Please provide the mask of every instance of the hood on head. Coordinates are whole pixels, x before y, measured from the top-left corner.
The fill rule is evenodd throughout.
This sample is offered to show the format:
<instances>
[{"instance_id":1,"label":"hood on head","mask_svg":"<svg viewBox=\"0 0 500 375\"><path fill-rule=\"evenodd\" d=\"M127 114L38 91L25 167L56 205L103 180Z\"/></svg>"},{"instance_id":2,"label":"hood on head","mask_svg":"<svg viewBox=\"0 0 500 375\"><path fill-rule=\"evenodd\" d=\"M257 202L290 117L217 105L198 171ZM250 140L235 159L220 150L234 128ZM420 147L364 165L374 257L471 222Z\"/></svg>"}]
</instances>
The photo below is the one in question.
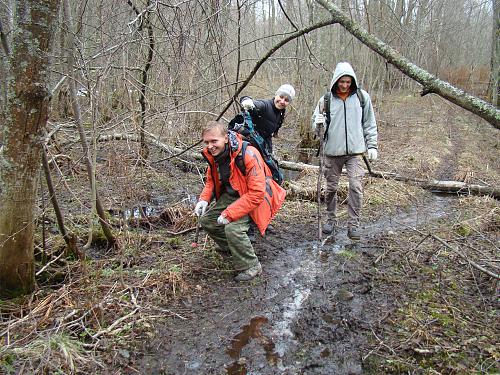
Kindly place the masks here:
<instances>
[{"instance_id":1,"label":"hood on head","mask_svg":"<svg viewBox=\"0 0 500 375\"><path fill-rule=\"evenodd\" d=\"M354 71L350 63L346 62L342 62L338 63L333 74L333 75L330 86L330 91L334 91L332 90L334 86L341 77L347 75L351 76L353 80L351 87L355 91L358 87L357 79Z\"/></svg>"}]
</instances>

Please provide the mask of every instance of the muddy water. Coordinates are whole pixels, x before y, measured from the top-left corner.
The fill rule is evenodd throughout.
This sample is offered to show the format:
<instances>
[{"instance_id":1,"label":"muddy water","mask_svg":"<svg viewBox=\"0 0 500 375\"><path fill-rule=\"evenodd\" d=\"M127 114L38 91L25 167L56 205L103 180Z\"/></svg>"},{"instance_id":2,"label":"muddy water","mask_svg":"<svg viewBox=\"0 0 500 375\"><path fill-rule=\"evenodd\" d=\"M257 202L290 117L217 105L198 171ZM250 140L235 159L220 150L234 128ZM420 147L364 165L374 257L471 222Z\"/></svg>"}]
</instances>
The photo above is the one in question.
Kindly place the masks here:
<instances>
[{"instance_id":1,"label":"muddy water","mask_svg":"<svg viewBox=\"0 0 500 375\"><path fill-rule=\"evenodd\" d=\"M316 228L307 226L261 240L255 245L264 268L264 275L256 281L245 284L238 284L227 278L213 284L211 291L185 306L186 310L182 315L188 318L159 327L158 337L147 347L140 367L148 374L217 374L240 375L301 374L364 374L363 362L364 348L371 333L370 327L381 319L381 312L391 304L385 297L371 290L369 269L378 249L371 247L370 240L381 233L396 232L447 214L448 198L434 196L424 205L365 226L362 241L353 242L347 238L344 230L334 238L327 238L322 246L315 240ZM350 262L354 257L358 262Z\"/></svg>"}]
</instances>

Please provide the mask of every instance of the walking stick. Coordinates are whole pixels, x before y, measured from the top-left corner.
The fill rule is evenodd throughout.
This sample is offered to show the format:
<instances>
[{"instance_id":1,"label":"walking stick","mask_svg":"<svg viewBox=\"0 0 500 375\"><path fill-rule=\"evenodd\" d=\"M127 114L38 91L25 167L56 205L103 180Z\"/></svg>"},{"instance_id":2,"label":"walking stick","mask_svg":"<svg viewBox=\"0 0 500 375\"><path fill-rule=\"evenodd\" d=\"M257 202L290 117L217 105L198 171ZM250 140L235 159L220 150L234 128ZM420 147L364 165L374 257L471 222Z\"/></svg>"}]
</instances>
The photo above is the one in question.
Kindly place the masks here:
<instances>
[{"instance_id":1,"label":"walking stick","mask_svg":"<svg viewBox=\"0 0 500 375\"><path fill-rule=\"evenodd\" d=\"M374 175L373 174L370 163L369 162L366 156L366 155L362 154L364 155L362 157L366 165L368 171L370 175Z\"/></svg>"},{"instance_id":2,"label":"walking stick","mask_svg":"<svg viewBox=\"0 0 500 375\"><path fill-rule=\"evenodd\" d=\"M323 123L315 125L319 127L318 131L319 139L319 148L318 152L319 156L319 163L317 183L317 205L318 227L318 237L320 244L322 240L321 210L321 180L323 168Z\"/></svg>"}]
</instances>

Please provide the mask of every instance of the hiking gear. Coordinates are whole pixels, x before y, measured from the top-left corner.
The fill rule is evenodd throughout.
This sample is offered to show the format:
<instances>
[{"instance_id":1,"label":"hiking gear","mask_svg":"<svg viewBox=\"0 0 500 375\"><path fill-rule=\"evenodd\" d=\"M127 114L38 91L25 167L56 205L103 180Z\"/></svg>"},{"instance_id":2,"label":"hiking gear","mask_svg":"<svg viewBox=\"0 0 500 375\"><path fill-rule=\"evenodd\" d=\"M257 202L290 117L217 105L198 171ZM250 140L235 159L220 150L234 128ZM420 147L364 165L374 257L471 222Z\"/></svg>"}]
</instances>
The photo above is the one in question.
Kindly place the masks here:
<instances>
[{"instance_id":1,"label":"hiking gear","mask_svg":"<svg viewBox=\"0 0 500 375\"><path fill-rule=\"evenodd\" d=\"M323 234L328 234L326 235L335 234L335 231L336 223L334 220L330 219L325 223L323 224L322 229Z\"/></svg>"},{"instance_id":2,"label":"hiking gear","mask_svg":"<svg viewBox=\"0 0 500 375\"><path fill-rule=\"evenodd\" d=\"M229 224L229 220L225 217L222 215L220 215L217 219L217 223L221 225L225 225Z\"/></svg>"},{"instance_id":3,"label":"hiking gear","mask_svg":"<svg viewBox=\"0 0 500 375\"><path fill-rule=\"evenodd\" d=\"M359 224L363 197L362 188L362 178L365 172L361 165L359 156L348 156L334 157L326 156L324 159L325 168L324 173L326 180L326 190L325 199L327 207L326 211L329 219L335 220L337 211L337 190L343 166L346 168L349 185L348 190L347 210L348 216L348 226L358 226Z\"/></svg>"},{"instance_id":4,"label":"hiking gear","mask_svg":"<svg viewBox=\"0 0 500 375\"><path fill-rule=\"evenodd\" d=\"M194 212L198 217L204 215L208 205L208 202L203 200L200 200L196 205L194 211Z\"/></svg>"},{"instance_id":5,"label":"hiking gear","mask_svg":"<svg viewBox=\"0 0 500 375\"><path fill-rule=\"evenodd\" d=\"M350 227L348 228L348 232L347 234L350 239L355 240L360 240L360 232L358 227Z\"/></svg>"},{"instance_id":6,"label":"hiking gear","mask_svg":"<svg viewBox=\"0 0 500 375\"><path fill-rule=\"evenodd\" d=\"M248 144L245 148L245 152L241 154L245 168L245 175L237 165L236 159L242 150L244 143L241 135L228 130L228 138L230 153L230 174L229 181L234 190L238 192L240 198L234 197L235 201L223 211L223 215L232 223L249 214L263 236L268 225L281 206L285 198L286 191L277 184L271 177L271 171L265 163L256 148ZM200 196L200 200L210 201L214 196L217 201L222 195L220 179L214 157L205 149L201 152L209 165L206 174L206 184Z\"/></svg>"},{"instance_id":7,"label":"hiking gear","mask_svg":"<svg viewBox=\"0 0 500 375\"><path fill-rule=\"evenodd\" d=\"M364 161L368 171L370 175L373 175L372 168L371 170L371 165L366 156L364 155L362 155L363 161Z\"/></svg>"},{"instance_id":8,"label":"hiking gear","mask_svg":"<svg viewBox=\"0 0 500 375\"><path fill-rule=\"evenodd\" d=\"M373 161L377 159L378 155L377 149L375 149L371 148L370 150L369 148L367 154L368 160Z\"/></svg>"},{"instance_id":9,"label":"hiking gear","mask_svg":"<svg viewBox=\"0 0 500 375\"><path fill-rule=\"evenodd\" d=\"M236 275L234 278L235 281L247 281L251 280L262 273L262 267L260 263L260 262L254 266Z\"/></svg>"},{"instance_id":10,"label":"hiking gear","mask_svg":"<svg viewBox=\"0 0 500 375\"><path fill-rule=\"evenodd\" d=\"M275 95L282 96L284 96L288 98L290 103L294 98L295 96L295 89L289 84L282 84L277 90Z\"/></svg>"},{"instance_id":11,"label":"hiking gear","mask_svg":"<svg viewBox=\"0 0 500 375\"><path fill-rule=\"evenodd\" d=\"M246 99L242 100L241 105L242 106L244 110L248 111L248 110L256 108L255 107L255 105L252 99L250 98L244 98Z\"/></svg>"},{"instance_id":12,"label":"hiking gear","mask_svg":"<svg viewBox=\"0 0 500 375\"><path fill-rule=\"evenodd\" d=\"M317 156L319 156L319 164L317 182L317 205L318 227L318 239L321 244L322 238L321 213L321 180L323 172L324 143L323 139L323 135L324 115L323 117L324 108L322 108L320 112L316 116L317 133L319 138L319 146Z\"/></svg>"},{"instance_id":13,"label":"hiking gear","mask_svg":"<svg viewBox=\"0 0 500 375\"><path fill-rule=\"evenodd\" d=\"M269 150L262 136L255 130L250 112L246 111L237 115L229 124L228 128L242 135L246 141L256 148L260 153L265 162L270 169L274 180L280 185L283 181L283 175L279 168L278 163ZM243 174L247 173L242 170Z\"/></svg>"},{"instance_id":14,"label":"hiking gear","mask_svg":"<svg viewBox=\"0 0 500 375\"><path fill-rule=\"evenodd\" d=\"M200 218L200 223L202 227L215 242L222 252L227 252L231 254L233 266L235 270L245 270L253 266L259 261L255 253L253 247L247 235L250 223L250 217L246 214L238 220L233 221L226 225L221 225L216 222L221 213L238 200L238 198L229 196L228 194L222 194L218 200L204 216Z\"/></svg>"},{"instance_id":15,"label":"hiking gear","mask_svg":"<svg viewBox=\"0 0 500 375\"><path fill-rule=\"evenodd\" d=\"M325 155L332 156L339 156L363 154L369 148L377 149L377 128L372 103L369 94L365 91L359 88L356 76L352 68L349 63L338 63L333 76L329 92L320 98L313 115L313 119L321 112L320 109L324 104L326 117L325 141L324 148ZM346 75L352 76L352 81L350 89L351 93L344 102L335 94L337 80ZM311 127L315 128L315 122Z\"/></svg>"}]
</instances>

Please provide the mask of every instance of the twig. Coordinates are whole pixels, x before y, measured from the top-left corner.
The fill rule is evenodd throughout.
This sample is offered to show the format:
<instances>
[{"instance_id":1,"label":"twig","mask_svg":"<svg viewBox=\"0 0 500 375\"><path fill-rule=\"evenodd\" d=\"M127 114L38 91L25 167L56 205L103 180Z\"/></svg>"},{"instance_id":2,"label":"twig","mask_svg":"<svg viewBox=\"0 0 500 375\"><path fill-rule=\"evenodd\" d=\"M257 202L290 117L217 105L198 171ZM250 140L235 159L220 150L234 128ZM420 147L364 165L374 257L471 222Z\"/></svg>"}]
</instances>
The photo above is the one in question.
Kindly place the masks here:
<instances>
[{"instance_id":1,"label":"twig","mask_svg":"<svg viewBox=\"0 0 500 375\"><path fill-rule=\"evenodd\" d=\"M482 266L470 259L465 255L442 239L436 236L437 235L430 234L430 236L443 245L454 252L455 253L468 262L474 267L480 271L485 273L494 278L499 279L500 279L500 275L494 273L488 270Z\"/></svg>"},{"instance_id":2,"label":"twig","mask_svg":"<svg viewBox=\"0 0 500 375\"><path fill-rule=\"evenodd\" d=\"M136 314L139 310L139 308L137 308L133 310L133 311L126 315L118 319L112 324L105 329L100 331L93 335L92 336L93 339L96 339L106 333L112 332L114 328L119 324L125 320Z\"/></svg>"}]
</instances>

